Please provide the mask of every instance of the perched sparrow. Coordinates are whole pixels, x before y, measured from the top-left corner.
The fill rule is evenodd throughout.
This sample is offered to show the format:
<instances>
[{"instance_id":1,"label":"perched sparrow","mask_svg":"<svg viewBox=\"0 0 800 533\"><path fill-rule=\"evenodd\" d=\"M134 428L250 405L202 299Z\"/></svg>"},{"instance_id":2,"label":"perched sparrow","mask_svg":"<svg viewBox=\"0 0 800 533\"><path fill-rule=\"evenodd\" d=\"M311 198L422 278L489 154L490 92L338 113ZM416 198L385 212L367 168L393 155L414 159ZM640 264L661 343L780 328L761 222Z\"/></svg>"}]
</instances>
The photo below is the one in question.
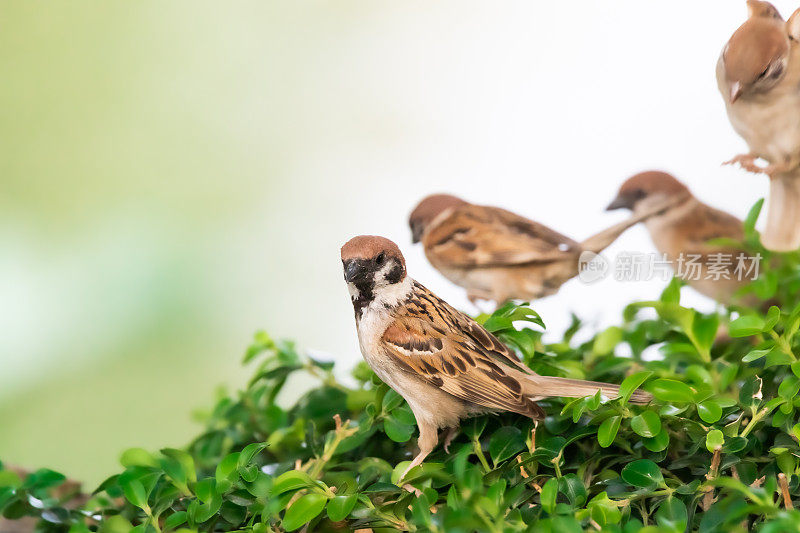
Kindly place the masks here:
<instances>
[{"instance_id":1,"label":"perched sparrow","mask_svg":"<svg viewBox=\"0 0 800 533\"><path fill-rule=\"evenodd\" d=\"M676 269L676 275L683 278L697 291L725 304L733 302L735 293L750 281L755 266L746 253L738 249L709 244L709 240L724 238L741 241L743 237L743 222L731 215L700 202L685 185L669 174L657 171L649 171L635 175L624 182L620 188L617 196L606 209L610 210L626 208L636 213L650 210L652 205L660 205L667 199L674 200L669 208L647 219L645 224L656 247Z\"/></svg>"},{"instance_id":2,"label":"perched sparrow","mask_svg":"<svg viewBox=\"0 0 800 533\"><path fill-rule=\"evenodd\" d=\"M725 102L729 118L734 128L748 143L751 153L738 156L731 161L740 163L744 168L756 172L764 172L770 175L788 171L800 165L800 46L797 41L800 36L800 10L796 11L788 22L784 22L776 8L767 2L748 0L749 19L737 29L723 49L717 64L717 83ZM754 163L760 157L769 162L769 167L761 168Z\"/></svg>"},{"instance_id":3,"label":"perched sparrow","mask_svg":"<svg viewBox=\"0 0 800 533\"><path fill-rule=\"evenodd\" d=\"M779 251L793 250L800 246L800 128L800 20L800 9L785 22L776 8L767 2L748 0L749 18L732 36L724 48L718 62L716 74L719 89L722 94L730 121L736 131L748 143L749 153L737 156L727 163L738 163L748 171L766 173L771 177L770 198L766 227L761 240L767 248ZM768 166L762 168L755 163L760 158L768 162Z\"/></svg>"},{"instance_id":4,"label":"perched sparrow","mask_svg":"<svg viewBox=\"0 0 800 533\"><path fill-rule=\"evenodd\" d=\"M384 238L375 236L358 236L349 241L340 249L344 274L353 304L360 347L365 360L382 380L406 399L416 418L420 433L418 441L420 451L403 474L423 461L438 443L438 428L458 428L459 419L488 412L510 411L538 420L546 414L534 401L548 397L580 397L595 394L599 389L606 397L618 396L618 385L538 375L522 364L506 346L471 318L453 308L407 275L404 258L396 244ZM650 394L638 390L630 399L635 402L649 402Z\"/></svg>"},{"instance_id":5,"label":"perched sparrow","mask_svg":"<svg viewBox=\"0 0 800 533\"><path fill-rule=\"evenodd\" d=\"M603 230L582 242L578 242L543 225L497 207L473 205L452 195L436 194L423 199L412 212L409 219L413 243L422 242L426 256L432 265L452 282L467 289L468 298L473 302L477 299L493 300L499 303L512 299L536 299L556 293L561 285L578 274L580 255L584 252L598 253L608 246L628 228L650 216L652 212L642 212L628 220Z\"/></svg>"}]
</instances>

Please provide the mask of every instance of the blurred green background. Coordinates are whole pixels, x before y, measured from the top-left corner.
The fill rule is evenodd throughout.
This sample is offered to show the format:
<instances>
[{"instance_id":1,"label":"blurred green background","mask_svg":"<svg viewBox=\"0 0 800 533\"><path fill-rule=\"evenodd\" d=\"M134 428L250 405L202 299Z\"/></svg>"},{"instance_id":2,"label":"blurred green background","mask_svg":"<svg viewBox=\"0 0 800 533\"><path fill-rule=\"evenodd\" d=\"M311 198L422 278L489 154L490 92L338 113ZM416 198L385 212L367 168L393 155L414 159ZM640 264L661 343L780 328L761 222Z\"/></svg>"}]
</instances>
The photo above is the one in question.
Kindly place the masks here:
<instances>
[{"instance_id":1,"label":"blurred green background","mask_svg":"<svg viewBox=\"0 0 800 533\"><path fill-rule=\"evenodd\" d=\"M270 257L279 240L269 228L275 221L282 170L297 148L285 103L299 86L293 65L303 54L302 42L292 40L288 13L262 2L234 5L191 2L98 2L52 3L15 1L2 4L0 113L0 292L2 296L0 356L0 458L28 467L50 466L94 483L115 470L118 455L124 447L182 445L197 431L189 412L212 402L215 385L241 383L240 356L255 328L268 326L279 305L269 300ZM283 46L299 45L292 59Z\"/></svg>"},{"instance_id":2,"label":"blurred green background","mask_svg":"<svg viewBox=\"0 0 800 533\"><path fill-rule=\"evenodd\" d=\"M510 208L580 240L622 215L602 213L623 178L646 168L664 168L686 181L699 196L742 217L767 183L721 163L743 148L731 129L715 86L713 68L721 46L744 18L745 6L727 2L520 2L232 1L168 0L43 2L38 0L3 0L0 7L0 460L31 468L47 466L91 484L116 471L119 452L128 447L183 446L198 430L191 411L212 404L215 386L239 387L249 374L239 363L253 332L260 328L336 359L343 374L359 359L351 306L341 276L339 246L356 233L382 234L399 242L414 277L457 306L473 311L462 293L430 268L418 247L412 247L404 219L424 194L449 190L473 201ZM596 325L616 323L626 302L655 297L664 285L604 282L589 286L568 282L558 295L535 304L551 331L563 330L573 310ZM615 250L652 250L643 228L633 228ZM674 40L676 26L692 39Z\"/></svg>"}]
</instances>

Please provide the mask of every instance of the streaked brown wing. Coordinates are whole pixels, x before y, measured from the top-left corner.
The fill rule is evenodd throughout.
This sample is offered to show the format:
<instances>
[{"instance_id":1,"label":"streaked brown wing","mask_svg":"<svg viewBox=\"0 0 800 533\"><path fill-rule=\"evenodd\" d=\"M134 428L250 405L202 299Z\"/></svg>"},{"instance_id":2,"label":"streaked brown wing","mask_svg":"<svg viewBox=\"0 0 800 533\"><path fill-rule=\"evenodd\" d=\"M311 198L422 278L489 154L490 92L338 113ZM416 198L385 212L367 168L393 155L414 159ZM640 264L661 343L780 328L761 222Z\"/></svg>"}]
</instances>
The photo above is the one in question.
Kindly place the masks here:
<instances>
[{"instance_id":1,"label":"streaked brown wing","mask_svg":"<svg viewBox=\"0 0 800 533\"><path fill-rule=\"evenodd\" d=\"M457 310L417 282L414 282L414 290L405 311L411 316L422 317L434 325L439 324L446 324L446 329L441 329L440 334L452 337L457 337L455 341L460 348L470 351L478 351L493 360L526 373L534 372L521 363L517 357L508 347L469 316Z\"/></svg>"},{"instance_id":2,"label":"streaked brown wing","mask_svg":"<svg viewBox=\"0 0 800 533\"><path fill-rule=\"evenodd\" d=\"M427 253L452 266L473 267L505 266L535 262L543 262L561 259L579 250L580 246L576 241L545 226L500 208L484 206L466 205L455 210L450 216L428 232L423 239Z\"/></svg>"},{"instance_id":3,"label":"streaked brown wing","mask_svg":"<svg viewBox=\"0 0 800 533\"><path fill-rule=\"evenodd\" d=\"M478 325L427 291L420 285L416 284L413 296L405 307L406 312L400 316L385 330L382 339L384 345L399 367L450 394L460 399L489 409L515 412L534 418L542 418L545 414L535 403L522 394L523 387L520 382L525 368L503 344ZM463 317L472 322L477 328L460 329ZM430 297L437 299L436 305L431 305Z\"/></svg>"}]
</instances>

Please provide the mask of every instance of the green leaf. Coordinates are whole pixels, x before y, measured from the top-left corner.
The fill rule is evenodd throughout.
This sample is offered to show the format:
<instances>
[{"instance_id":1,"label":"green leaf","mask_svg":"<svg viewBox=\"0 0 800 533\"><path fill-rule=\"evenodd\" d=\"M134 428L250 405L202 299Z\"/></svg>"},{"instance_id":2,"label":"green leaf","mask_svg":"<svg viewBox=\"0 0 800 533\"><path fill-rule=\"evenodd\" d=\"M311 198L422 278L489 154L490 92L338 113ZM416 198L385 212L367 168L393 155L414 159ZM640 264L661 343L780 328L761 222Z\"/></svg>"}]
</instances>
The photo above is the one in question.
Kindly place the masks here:
<instances>
[{"instance_id":1,"label":"green leaf","mask_svg":"<svg viewBox=\"0 0 800 533\"><path fill-rule=\"evenodd\" d=\"M287 510L283 519L282 524L286 531L293 531L308 523L321 513L325 507L328 498L323 495L316 493L311 493L303 496L296 500Z\"/></svg>"},{"instance_id":2,"label":"green leaf","mask_svg":"<svg viewBox=\"0 0 800 533\"><path fill-rule=\"evenodd\" d=\"M414 432L414 426L407 425L402 423L392 416L388 416L383 420L384 431L386 434L392 441L401 443L406 442L411 438Z\"/></svg>"},{"instance_id":3,"label":"green leaf","mask_svg":"<svg viewBox=\"0 0 800 533\"><path fill-rule=\"evenodd\" d=\"M295 490L299 488L313 486L314 482L306 472L299 470L291 470L282 474L275 479L272 490L272 494L278 495L291 490Z\"/></svg>"},{"instance_id":4,"label":"green leaf","mask_svg":"<svg viewBox=\"0 0 800 533\"><path fill-rule=\"evenodd\" d=\"M131 523L121 515L112 515L105 519L100 530L100 533L129 533L134 529Z\"/></svg>"},{"instance_id":5,"label":"green leaf","mask_svg":"<svg viewBox=\"0 0 800 533\"><path fill-rule=\"evenodd\" d=\"M756 315L743 315L731 322L729 326L729 335L732 337L743 337L755 335L761 333L765 330L765 323L763 319Z\"/></svg>"},{"instance_id":6,"label":"green leaf","mask_svg":"<svg viewBox=\"0 0 800 533\"><path fill-rule=\"evenodd\" d=\"M205 478L197 482L194 487L194 491L198 499L205 503L211 500L216 494L216 482L215 478Z\"/></svg>"},{"instance_id":7,"label":"green leaf","mask_svg":"<svg viewBox=\"0 0 800 533\"><path fill-rule=\"evenodd\" d=\"M797 394L800 389L800 379L799 379L793 375L791 375L783 379L779 386L778 391L779 396L788 400L792 400Z\"/></svg>"},{"instance_id":8,"label":"green leaf","mask_svg":"<svg viewBox=\"0 0 800 533\"><path fill-rule=\"evenodd\" d=\"M387 391L383 399L383 410L386 412L390 412L401 405L404 401L403 397L391 388L387 390Z\"/></svg>"},{"instance_id":9,"label":"green leaf","mask_svg":"<svg viewBox=\"0 0 800 533\"><path fill-rule=\"evenodd\" d=\"M179 475L173 470L167 473L177 481L187 481L192 483L197 481L194 460L190 454L183 450L171 448L165 448L160 451L163 455L177 462L180 466L182 474Z\"/></svg>"},{"instance_id":10,"label":"green leaf","mask_svg":"<svg viewBox=\"0 0 800 533\"><path fill-rule=\"evenodd\" d=\"M165 529L169 530L174 529L183 524L187 521L187 513L184 511L177 511L166 518L164 525Z\"/></svg>"},{"instance_id":11,"label":"green leaf","mask_svg":"<svg viewBox=\"0 0 800 533\"><path fill-rule=\"evenodd\" d=\"M763 331L767 331L771 330L776 326L780 319L780 309L776 306L772 305L768 310L765 320L764 327Z\"/></svg>"},{"instance_id":12,"label":"green leaf","mask_svg":"<svg viewBox=\"0 0 800 533\"><path fill-rule=\"evenodd\" d=\"M673 304L679 304L680 300L680 290L683 284L683 283L678 277L673 277L660 296L660 300L662 303Z\"/></svg>"},{"instance_id":13,"label":"green leaf","mask_svg":"<svg viewBox=\"0 0 800 533\"><path fill-rule=\"evenodd\" d=\"M525 441L521 431L517 428L512 426L504 426L495 432L492 436L489 443L489 452L495 465L513 456L525 448Z\"/></svg>"},{"instance_id":14,"label":"green leaf","mask_svg":"<svg viewBox=\"0 0 800 533\"><path fill-rule=\"evenodd\" d=\"M717 314L705 315L698 314L695 315L692 325L692 331L699 348L706 352L710 349L716 337L719 324L719 318Z\"/></svg>"},{"instance_id":15,"label":"green leaf","mask_svg":"<svg viewBox=\"0 0 800 533\"><path fill-rule=\"evenodd\" d=\"M240 453L238 452L229 454L218 464L215 472L215 476L217 483L217 487L223 491L227 490L232 484L234 482L238 480L238 475L237 470Z\"/></svg>"},{"instance_id":16,"label":"green leaf","mask_svg":"<svg viewBox=\"0 0 800 533\"><path fill-rule=\"evenodd\" d=\"M633 486L643 488L653 488L664 484L663 476L658 466L652 461L645 459L640 459L627 464L621 472L621 476L624 481Z\"/></svg>"},{"instance_id":17,"label":"green leaf","mask_svg":"<svg viewBox=\"0 0 800 533\"><path fill-rule=\"evenodd\" d=\"M643 438L642 441L644 447L653 452L660 452L664 450L668 447L670 439L669 438L669 434L666 428L662 428L662 430L659 434L652 438Z\"/></svg>"},{"instance_id":18,"label":"green leaf","mask_svg":"<svg viewBox=\"0 0 800 533\"><path fill-rule=\"evenodd\" d=\"M587 506L590 512L591 518L600 525L616 524L620 521L622 514L617 503L610 499L605 491L603 491L593 498Z\"/></svg>"},{"instance_id":19,"label":"green leaf","mask_svg":"<svg viewBox=\"0 0 800 533\"><path fill-rule=\"evenodd\" d=\"M243 467L249 465L252 461L255 455L259 453L266 448L266 443L262 443L252 443L248 445L240 452L239 457L239 461L238 466Z\"/></svg>"},{"instance_id":20,"label":"green leaf","mask_svg":"<svg viewBox=\"0 0 800 533\"><path fill-rule=\"evenodd\" d=\"M632 374L625 378L620 386L619 393L623 404L628 402L633 392L641 386L649 377L653 375L653 371L642 371Z\"/></svg>"},{"instance_id":21,"label":"green leaf","mask_svg":"<svg viewBox=\"0 0 800 533\"><path fill-rule=\"evenodd\" d=\"M752 350L742 358L742 362L748 363L759 359L765 356L770 353L773 349L772 347L765 349L754 349Z\"/></svg>"},{"instance_id":22,"label":"green leaf","mask_svg":"<svg viewBox=\"0 0 800 533\"><path fill-rule=\"evenodd\" d=\"M660 400L667 402L690 402L694 401L694 393L690 387L684 383L675 380L662 378L651 382L649 386L649 390L653 396Z\"/></svg>"},{"instance_id":23,"label":"green leaf","mask_svg":"<svg viewBox=\"0 0 800 533\"><path fill-rule=\"evenodd\" d=\"M705 422L711 424L716 422L722 417L722 408L715 400L707 400L697 405L698 416Z\"/></svg>"},{"instance_id":24,"label":"green leaf","mask_svg":"<svg viewBox=\"0 0 800 533\"><path fill-rule=\"evenodd\" d=\"M597 440L601 447L606 448L612 444L619 430L621 422L621 416L612 416L602 422L597 431Z\"/></svg>"},{"instance_id":25,"label":"green leaf","mask_svg":"<svg viewBox=\"0 0 800 533\"><path fill-rule=\"evenodd\" d=\"M129 448L123 452L120 458L120 463L125 467L136 466L155 467L157 466L157 462L151 453L141 448Z\"/></svg>"},{"instance_id":26,"label":"green leaf","mask_svg":"<svg viewBox=\"0 0 800 533\"><path fill-rule=\"evenodd\" d=\"M661 503L655 515L656 521L659 526L667 528L674 531L682 532L686 530L688 519L688 514L686 505L679 499L675 497L669 497Z\"/></svg>"},{"instance_id":27,"label":"green leaf","mask_svg":"<svg viewBox=\"0 0 800 533\"><path fill-rule=\"evenodd\" d=\"M331 521L338 522L345 519L353 509L357 501L358 495L356 494L351 494L347 495L338 495L329 501L327 507L327 514Z\"/></svg>"},{"instance_id":28,"label":"green leaf","mask_svg":"<svg viewBox=\"0 0 800 533\"><path fill-rule=\"evenodd\" d=\"M638 434L644 437L654 437L660 433L662 425L658 414L651 410L646 410L631 420L631 428Z\"/></svg>"},{"instance_id":29,"label":"green leaf","mask_svg":"<svg viewBox=\"0 0 800 533\"><path fill-rule=\"evenodd\" d=\"M149 511L148 496L142 483L137 478L132 478L130 479L126 479L122 482L120 484L126 499L133 505L146 511Z\"/></svg>"},{"instance_id":30,"label":"green leaf","mask_svg":"<svg viewBox=\"0 0 800 533\"><path fill-rule=\"evenodd\" d=\"M623 335L623 330L617 326L611 326L596 336L593 346L593 350L594 354L599 356L606 355L612 352L617 345L622 341Z\"/></svg>"},{"instance_id":31,"label":"green leaf","mask_svg":"<svg viewBox=\"0 0 800 533\"><path fill-rule=\"evenodd\" d=\"M724 443L725 440L722 431L714 429L707 434L706 439L706 447L709 452L713 452L718 446L721 447Z\"/></svg>"},{"instance_id":32,"label":"green leaf","mask_svg":"<svg viewBox=\"0 0 800 533\"><path fill-rule=\"evenodd\" d=\"M554 478L550 478L544 485L541 492L541 500L542 508L549 514L553 514L555 510L558 491L558 480Z\"/></svg>"},{"instance_id":33,"label":"green leaf","mask_svg":"<svg viewBox=\"0 0 800 533\"><path fill-rule=\"evenodd\" d=\"M743 223L744 230L746 235L751 235L755 233L755 225L760 213L763 206L764 201L763 197L753 204L753 205L750 209Z\"/></svg>"},{"instance_id":34,"label":"green leaf","mask_svg":"<svg viewBox=\"0 0 800 533\"><path fill-rule=\"evenodd\" d=\"M587 492L582 480L575 473L569 473L559 478L559 491L566 495L573 507L579 507L583 506L587 498Z\"/></svg>"},{"instance_id":35,"label":"green leaf","mask_svg":"<svg viewBox=\"0 0 800 533\"><path fill-rule=\"evenodd\" d=\"M468 420L462 427L464 434L471 440L479 439L487 425L488 419L487 417L475 417Z\"/></svg>"}]
</instances>

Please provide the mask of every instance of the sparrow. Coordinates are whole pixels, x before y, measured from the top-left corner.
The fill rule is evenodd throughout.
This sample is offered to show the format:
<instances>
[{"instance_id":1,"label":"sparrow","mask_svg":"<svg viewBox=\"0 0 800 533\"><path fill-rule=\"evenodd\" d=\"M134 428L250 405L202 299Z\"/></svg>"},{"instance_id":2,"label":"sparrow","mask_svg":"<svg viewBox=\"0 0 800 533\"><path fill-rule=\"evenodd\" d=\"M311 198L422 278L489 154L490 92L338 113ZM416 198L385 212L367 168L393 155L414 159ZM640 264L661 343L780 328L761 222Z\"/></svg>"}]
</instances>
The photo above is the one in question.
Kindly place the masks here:
<instances>
[{"instance_id":1,"label":"sparrow","mask_svg":"<svg viewBox=\"0 0 800 533\"><path fill-rule=\"evenodd\" d=\"M670 207L648 218L644 223L656 248L670 263L678 276L686 280L690 286L699 292L724 304L735 303L738 299L737 291L751 281L757 259L738 248L711 244L709 240L722 238L740 242L744 239L743 222L734 216L699 201L684 184L668 173L657 171L647 171L632 176L622 184L615 199L608 205L607 210L628 209L634 213L650 211L652 205L661 205L667 200L671 200Z\"/></svg>"},{"instance_id":2,"label":"sparrow","mask_svg":"<svg viewBox=\"0 0 800 533\"><path fill-rule=\"evenodd\" d=\"M401 395L414 413L419 430L419 452L404 471L401 479L414 467L420 464L438 443L438 430L457 428L461 419L485 413L514 412L535 420L542 420L546 414L536 401L548 397L583 397L598 392L610 398L619 396L619 386L611 384L539 375L521 363L512 351L469 316L458 311L407 275L404 257L395 243L380 236L358 236L347 242L340 250L345 279L353 305L359 343L363 357L379 378ZM645 403L652 398L647 392L637 391L631 397L632 402ZM455 432L449 431L446 447Z\"/></svg>"},{"instance_id":3,"label":"sparrow","mask_svg":"<svg viewBox=\"0 0 800 533\"><path fill-rule=\"evenodd\" d=\"M717 64L716 75L719 89L725 102L728 117L735 130L748 144L749 153L738 155L726 163L738 163L748 171L767 174L770 178L770 199L765 230L762 235L762 241L767 248L778 251L794 250L800 246L800 171L800 8L785 22L773 4L757 0L748 0L749 18L734 33L723 49ZM758 158L768 161L765 168L756 164Z\"/></svg>"},{"instance_id":4,"label":"sparrow","mask_svg":"<svg viewBox=\"0 0 800 533\"><path fill-rule=\"evenodd\" d=\"M533 300L556 293L561 285L579 273L581 255L586 252L597 254L617 239L626 229L650 216L650 212L640 213L628 220L608 228L581 242L576 241L544 225L498 207L474 205L452 195L436 194L424 198L410 214L409 221L413 243L421 242L429 262L450 281L467 289L467 296L474 303L477 299L492 300L498 303L513 299Z\"/></svg>"}]
</instances>

